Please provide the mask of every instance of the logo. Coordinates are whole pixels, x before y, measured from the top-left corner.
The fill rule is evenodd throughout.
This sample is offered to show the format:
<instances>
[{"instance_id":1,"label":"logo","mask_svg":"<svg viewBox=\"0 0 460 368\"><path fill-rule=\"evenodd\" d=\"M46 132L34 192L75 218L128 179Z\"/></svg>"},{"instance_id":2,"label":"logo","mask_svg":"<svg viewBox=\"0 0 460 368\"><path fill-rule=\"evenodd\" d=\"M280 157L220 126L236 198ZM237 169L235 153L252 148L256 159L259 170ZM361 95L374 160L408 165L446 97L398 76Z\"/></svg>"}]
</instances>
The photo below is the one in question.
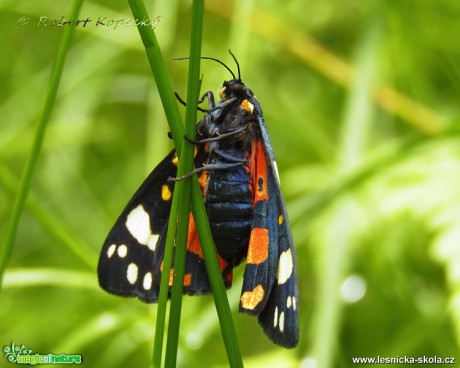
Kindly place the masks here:
<instances>
[{"instance_id":1,"label":"logo","mask_svg":"<svg viewBox=\"0 0 460 368\"><path fill-rule=\"evenodd\" d=\"M10 363L35 365L38 364L81 364L82 360L81 355L76 355L60 354L58 355L49 353L47 354L32 354L32 350L26 348L24 344L20 346L12 342L10 346L4 346L3 350L5 357Z\"/></svg>"}]
</instances>

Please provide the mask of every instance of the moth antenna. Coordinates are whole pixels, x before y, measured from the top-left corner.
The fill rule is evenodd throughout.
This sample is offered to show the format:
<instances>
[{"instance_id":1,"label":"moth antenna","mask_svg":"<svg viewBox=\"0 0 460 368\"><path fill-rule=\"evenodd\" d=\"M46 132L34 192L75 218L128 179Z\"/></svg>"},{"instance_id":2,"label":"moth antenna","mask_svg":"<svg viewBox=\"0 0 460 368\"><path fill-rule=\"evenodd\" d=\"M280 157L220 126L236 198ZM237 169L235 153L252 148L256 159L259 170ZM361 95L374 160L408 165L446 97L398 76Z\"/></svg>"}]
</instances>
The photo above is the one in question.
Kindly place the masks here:
<instances>
[{"instance_id":1,"label":"moth antenna","mask_svg":"<svg viewBox=\"0 0 460 368\"><path fill-rule=\"evenodd\" d=\"M215 58L203 56L201 56L200 59L211 60L217 62L223 66L229 71L233 78L234 79L236 79L236 77L234 73L232 71L226 64L219 60ZM186 57L181 57L183 58L175 58L172 60L187 60L190 58ZM239 66L237 62L238 70L238 80L240 80L239 75ZM232 56L234 57L233 54Z\"/></svg>"},{"instance_id":2,"label":"moth antenna","mask_svg":"<svg viewBox=\"0 0 460 368\"><path fill-rule=\"evenodd\" d=\"M236 64L238 72L238 81L242 82L241 81L241 79L240 66L238 62L236 57L235 56L231 51L229 48L229 52L230 54L233 58Z\"/></svg>"},{"instance_id":3,"label":"moth antenna","mask_svg":"<svg viewBox=\"0 0 460 368\"><path fill-rule=\"evenodd\" d=\"M222 65L229 71L233 78L234 79L236 79L236 77L232 70L223 62L215 58L209 57L201 57L201 59L210 60L217 62Z\"/></svg>"}]
</instances>

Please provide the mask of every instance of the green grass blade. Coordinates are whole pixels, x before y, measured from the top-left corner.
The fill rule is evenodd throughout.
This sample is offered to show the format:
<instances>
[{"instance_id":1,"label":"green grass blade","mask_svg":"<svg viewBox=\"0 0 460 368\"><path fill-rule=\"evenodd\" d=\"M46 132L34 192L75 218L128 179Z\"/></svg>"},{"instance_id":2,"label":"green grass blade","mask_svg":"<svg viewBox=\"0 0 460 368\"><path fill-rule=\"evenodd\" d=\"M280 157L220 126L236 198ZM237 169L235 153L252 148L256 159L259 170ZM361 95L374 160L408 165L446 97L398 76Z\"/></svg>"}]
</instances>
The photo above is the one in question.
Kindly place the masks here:
<instances>
[{"instance_id":1,"label":"green grass blade","mask_svg":"<svg viewBox=\"0 0 460 368\"><path fill-rule=\"evenodd\" d=\"M189 220L191 197L191 180L185 180L176 184L175 193L179 198L178 217L174 266L174 277L171 296L171 304L169 317L168 338L165 361L167 367L176 367L182 299L184 275L185 271L186 255ZM200 70L201 45L203 21L203 11L204 5L203 0L194 0L193 4L189 62L189 69L187 95L187 104L185 122L185 132L188 137L194 137L196 124L197 111L195 105L199 98L199 90L200 84L199 80ZM180 157L180 163L178 172L178 176L182 176L193 169L193 161L194 145L188 143L184 140Z\"/></svg>"},{"instance_id":2,"label":"green grass blade","mask_svg":"<svg viewBox=\"0 0 460 368\"><path fill-rule=\"evenodd\" d=\"M202 249L207 272L218 315L224 342L226 349L230 367L243 367L242 359L228 301L219 266L209 223L201 192L201 188L195 176L192 182L193 186L192 199L193 214ZM198 88L191 83L198 83L200 55L201 35L203 16L203 0L198 0L194 2L189 68L189 86L188 91L187 106L192 108L187 108L186 117L186 135L190 137L194 137L195 131L196 109L193 107L198 98ZM187 144L183 147L193 149L192 145Z\"/></svg>"},{"instance_id":3,"label":"green grass blade","mask_svg":"<svg viewBox=\"0 0 460 368\"><path fill-rule=\"evenodd\" d=\"M188 222L190 210L190 197L191 197L189 180L176 183L174 196L178 197L177 224L177 230L175 238L176 245L174 255L174 275L171 296L171 301L169 317L168 332L165 362L165 367L175 367L177 358L178 342L180 323L184 275L185 271L186 255L188 228ZM181 157L182 162L181 166L185 167L184 163L185 157L190 155L189 150L184 147ZM177 174L181 175L183 170L179 170ZM193 149L191 152L193 158Z\"/></svg>"},{"instance_id":4,"label":"green grass blade","mask_svg":"<svg viewBox=\"0 0 460 368\"><path fill-rule=\"evenodd\" d=\"M160 284L159 300L158 304L156 322L153 355L153 366L158 368L161 367L162 353L164 332L164 328L166 319L166 313L169 290L169 278L172 261L174 241L177 226L175 221L178 210L179 196L173 196L171 210L171 214L169 220L169 224L163 260L163 267Z\"/></svg>"},{"instance_id":5,"label":"green grass blade","mask_svg":"<svg viewBox=\"0 0 460 368\"><path fill-rule=\"evenodd\" d=\"M206 265L220 323L229 361L231 367L239 367L243 366L232 318L216 255L200 187L196 178L192 178L193 186L192 190L193 212L203 251ZM174 144L179 155L181 154L184 130L181 123L180 114L170 81L167 77L166 69L158 43L153 30L148 27L138 27L160 95L168 122L172 133ZM162 302L162 293L160 289L160 300L157 314L162 314L162 318L157 316L157 322L154 352L154 365L157 367L161 366L161 352L163 337L158 333L163 331L166 307ZM139 19L148 18L144 3L140 0L128 0L134 17ZM166 273L166 260L165 258L163 272L169 279L169 272ZM175 209L173 200L172 212ZM173 228L169 232L174 233ZM194 131L190 134L194 136ZM179 184L176 189L180 188ZM165 257L167 252L166 248Z\"/></svg>"},{"instance_id":6,"label":"green grass blade","mask_svg":"<svg viewBox=\"0 0 460 368\"><path fill-rule=\"evenodd\" d=\"M144 45L149 62L159 93L177 152L180 154L183 134L183 125L180 113L171 83L167 73L166 66L156 37L152 28L139 25L138 30ZM164 257L159 299L156 324L153 354L153 366L157 367L161 366L163 340L163 336L166 317L166 309L168 296L170 267L172 259L173 242L176 230L176 216L179 197L174 196L173 198L170 218ZM142 0L129 0L129 5L135 19L149 19L145 5Z\"/></svg>"},{"instance_id":7,"label":"green grass blade","mask_svg":"<svg viewBox=\"0 0 460 368\"><path fill-rule=\"evenodd\" d=\"M41 149L49 119L55 102L58 89L66 57L69 50L75 27L66 27L59 47L54 67L52 71L47 93L43 108L38 123L32 147L30 151L22 177L10 220L7 228L5 241L3 245L0 249L0 290L1 288L3 274L10 255L15 240L21 214L24 207L33 174ZM77 19L83 2L83 0L75 0L71 12L70 19Z\"/></svg>"},{"instance_id":8,"label":"green grass blade","mask_svg":"<svg viewBox=\"0 0 460 368\"><path fill-rule=\"evenodd\" d=\"M230 367L243 367L243 363L230 309L217 258L209 223L207 219L207 214L201 194L201 188L198 182L193 181L192 203L193 213L207 271L219 321Z\"/></svg>"},{"instance_id":9,"label":"green grass blade","mask_svg":"<svg viewBox=\"0 0 460 368\"><path fill-rule=\"evenodd\" d=\"M155 80L169 126L171 130L172 136L176 150L181 151L177 148L182 146L183 128L183 123L171 83L167 71L161 51L153 29L147 26L138 25L138 30L144 45L146 54ZM143 0L129 0L129 4L132 12L135 19L149 19Z\"/></svg>"}]
</instances>

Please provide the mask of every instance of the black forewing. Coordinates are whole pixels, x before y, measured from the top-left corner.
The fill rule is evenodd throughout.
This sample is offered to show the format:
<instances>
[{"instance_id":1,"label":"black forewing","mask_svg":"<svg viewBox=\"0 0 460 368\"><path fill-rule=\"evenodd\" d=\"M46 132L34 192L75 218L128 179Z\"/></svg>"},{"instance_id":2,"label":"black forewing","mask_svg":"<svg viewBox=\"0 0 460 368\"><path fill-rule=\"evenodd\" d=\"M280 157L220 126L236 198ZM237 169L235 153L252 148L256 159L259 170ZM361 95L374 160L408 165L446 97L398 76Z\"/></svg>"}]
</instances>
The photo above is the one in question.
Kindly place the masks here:
<instances>
[{"instance_id":1,"label":"black forewing","mask_svg":"<svg viewBox=\"0 0 460 368\"><path fill-rule=\"evenodd\" d=\"M98 270L99 283L102 288L111 293L124 296L136 296L147 302L156 302L158 298L160 270L160 266L163 256L167 225L170 211L173 189L173 184L166 181L170 177L175 177L177 173L177 167L173 161L177 157L174 149L166 157L151 173L136 192L127 205L109 233L103 245L99 261Z\"/></svg>"},{"instance_id":2,"label":"black forewing","mask_svg":"<svg viewBox=\"0 0 460 368\"><path fill-rule=\"evenodd\" d=\"M282 346L289 348L295 347L298 343L299 333L299 298L298 285L295 250L286 207L280 187L278 172L274 155L259 103L254 97L252 101L257 119L257 123L261 133L264 144L265 153L269 163L268 172L268 192L276 195L276 203L272 198L270 206L277 206L278 215L278 219L283 219L278 222L278 261L276 279L265 307L258 318L266 334L276 343Z\"/></svg>"}]
</instances>

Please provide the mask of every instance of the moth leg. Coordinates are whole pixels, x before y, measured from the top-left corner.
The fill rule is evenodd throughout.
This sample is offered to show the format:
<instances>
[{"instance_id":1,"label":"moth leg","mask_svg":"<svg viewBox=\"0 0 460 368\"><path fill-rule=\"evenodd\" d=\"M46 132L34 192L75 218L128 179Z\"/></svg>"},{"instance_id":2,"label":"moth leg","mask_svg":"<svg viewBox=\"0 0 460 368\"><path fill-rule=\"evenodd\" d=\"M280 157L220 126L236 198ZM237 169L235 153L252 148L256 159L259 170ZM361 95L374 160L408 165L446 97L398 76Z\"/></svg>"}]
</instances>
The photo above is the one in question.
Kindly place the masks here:
<instances>
[{"instance_id":1,"label":"moth leg","mask_svg":"<svg viewBox=\"0 0 460 368\"><path fill-rule=\"evenodd\" d=\"M205 111L209 113L216 110L222 109L236 101L238 99L235 97L225 101L219 105L216 105L213 93L211 91L207 91L198 101L199 104L203 102L206 98L208 99L209 103L208 102L209 109Z\"/></svg>"},{"instance_id":2,"label":"moth leg","mask_svg":"<svg viewBox=\"0 0 460 368\"><path fill-rule=\"evenodd\" d=\"M208 110L208 112L212 112L213 111L222 109L230 105L238 99L235 97L232 98L227 100L222 103L221 104L211 108L211 109Z\"/></svg>"},{"instance_id":3,"label":"moth leg","mask_svg":"<svg viewBox=\"0 0 460 368\"><path fill-rule=\"evenodd\" d=\"M226 169L232 168L244 165L244 162L236 162L238 163L220 164L213 164L205 165L199 168L197 168L184 175L180 177L174 178L170 177L166 180L169 182L176 182L184 180L191 177L195 174L205 171L223 170Z\"/></svg>"},{"instance_id":4,"label":"moth leg","mask_svg":"<svg viewBox=\"0 0 460 368\"><path fill-rule=\"evenodd\" d=\"M177 92L175 92L175 96L176 98L179 102L180 103L184 106L186 106L186 102L179 96ZM198 106L197 107L197 108L199 111L207 113L209 111ZM200 100L204 99L203 98L198 101L198 103L204 102Z\"/></svg>"},{"instance_id":5,"label":"moth leg","mask_svg":"<svg viewBox=\"0 0 460 368\"><path fill-rule=\"evenodd\" d=\"M217 141L225 139L231 136L236 135L246 130L248 126L243 127L233 131L221 134L217 133L215 134L219 134L215 137L207 138L200 140L194 140L184 135L184 139L190 143L195 144L201 144L209 142Z\"/></svg>"},{"instance_id":6,"label":"moth leg","mask_svg":"<svg viewBox=\"0 0 460 368\"><path fill-rule=\"evenodd\" d=\"M197 107L198 110L202 112L208 113L215 110L216 108L214 96L212 92L211 91L207 91L197 102L198 105L204 102L205 99L207 98L209 102L209 109L204 109L198 106ZM177 92L175 92L175 96L178 101L184 106L186 106L186 102L181 98Z\"/></svg>"},{"instance_id":7,"label":"moth leg","mask_svg":"<svg viewBox=\"0 0 460 368\"><path fill-rule=\"evenodd\" d=\"M180 103L184 106L186 106L186 102L181 98L177 92L174 92L176 98L179 102Z\"/></svg>"},{"instance_id":8,"label":"moth leg","mask_svg":"<svg viewBox=\"0 0 460 368\"><path fill-rule=\"evenodd\" d=\"M207 110L198 107L198 110L205 112L209 114L215 111L220 110L221 110L235 102L238 98L234 97L230 99L225 101L219 105L215 106L214 98L212 92L208 91L199 101L199 103L203 102L205 97L208 97L209 101L209 106L211 107Z\"/></svg>"},{"instance_id":9,"label":"moth leg","mask_svg":"<svg viewBox=\"0 0 460 368\"><path fill-rule=\"evenodd\" d=\"M209 108L214 109L216 105L215 106L215 101L213 93L211 91L207 91L198 101L198 104L201 104L207 98L209 102L208 103Z\"/></svg>"},{"instance_id":10,"label":"moth leg","mask_svg":"<svg viewBox=\"0 0 460 368\"><path fill-rule=\"evenodd\" d=\"M207 91L198 101L198 104L202 103L207 97L209 101L209 109L205 109L198 107L200 106L197 107L199 111L207 113L210 113L217 110L220 110L230 105L238 99L235 97L225 101L219 105L215 105L214 95L211 91ZM186 102L175 92L175 95L178 100L182 105L186 106Z\"/></svg>"}]
</instances>

